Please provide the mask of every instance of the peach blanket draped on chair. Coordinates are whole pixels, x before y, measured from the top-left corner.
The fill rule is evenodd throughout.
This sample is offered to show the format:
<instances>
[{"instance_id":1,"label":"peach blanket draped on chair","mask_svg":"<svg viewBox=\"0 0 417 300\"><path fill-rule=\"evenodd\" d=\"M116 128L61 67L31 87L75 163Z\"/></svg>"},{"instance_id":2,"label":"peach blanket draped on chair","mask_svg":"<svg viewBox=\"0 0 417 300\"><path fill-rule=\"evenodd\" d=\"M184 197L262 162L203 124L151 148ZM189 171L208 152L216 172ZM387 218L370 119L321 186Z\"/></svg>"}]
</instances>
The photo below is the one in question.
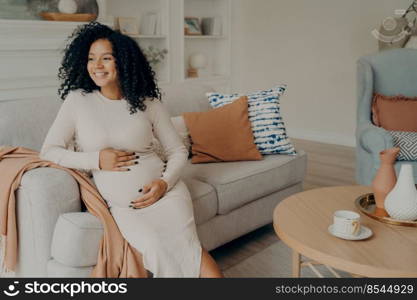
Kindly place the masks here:
<instances>
[{"instance_id":1,"label":"peach blanket draped on chair","mask_svg":"<svg viewBox=\"0 0 417 300\"><path fill-rule=\"evenodd\" d=\"M147 272L143 265L142 256L135 248L131 247L121 234L112 216L109 211L106 203L102 198L92 182L87 177L77 170L69 169L58 165L52 162L40 159L37 152L32 150L20 147L15 147L5 146L0 148L0 234L2 238L2 249L0 249L3 256L3 260L2 271L9 272L15 271L18 249L16 214L16 206L15 191L19 187L22 177L25 172L35 168L44 167L50 167L64 170L70 174L78 182L82 199L90 213L99 218L104 228L104 234L100 244L97 263L90 276L95 277L128 278L126 277L143 278L147 277Z\"/></svg>"}]
</instances>

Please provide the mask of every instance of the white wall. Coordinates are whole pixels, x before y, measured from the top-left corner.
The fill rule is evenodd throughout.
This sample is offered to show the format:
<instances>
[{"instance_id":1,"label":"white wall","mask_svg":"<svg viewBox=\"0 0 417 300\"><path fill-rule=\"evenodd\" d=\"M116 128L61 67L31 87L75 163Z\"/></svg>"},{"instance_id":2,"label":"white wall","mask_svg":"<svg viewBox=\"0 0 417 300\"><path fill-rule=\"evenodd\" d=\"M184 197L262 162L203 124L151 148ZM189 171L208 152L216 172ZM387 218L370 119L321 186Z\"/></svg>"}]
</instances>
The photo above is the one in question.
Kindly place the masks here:
<instances>
[{"instance_id":1,"label":"white wall","mask_svg":"<svg viewBox=\"0 0 417 300\"><path fill-rule=\"evenodd\" d=\"M288 84L287 94L282 98L282 113L290 136L323 142L354 146L354 138L356 111L356 61L359 57L377 51L377 42L371 34L372 30L379 27L382 20L388 16L394 16L394 10L407 8L412 0L234 0L233 25L233 89L244 92L271 87L279 82Z\"/></svg>"}]
</instances>

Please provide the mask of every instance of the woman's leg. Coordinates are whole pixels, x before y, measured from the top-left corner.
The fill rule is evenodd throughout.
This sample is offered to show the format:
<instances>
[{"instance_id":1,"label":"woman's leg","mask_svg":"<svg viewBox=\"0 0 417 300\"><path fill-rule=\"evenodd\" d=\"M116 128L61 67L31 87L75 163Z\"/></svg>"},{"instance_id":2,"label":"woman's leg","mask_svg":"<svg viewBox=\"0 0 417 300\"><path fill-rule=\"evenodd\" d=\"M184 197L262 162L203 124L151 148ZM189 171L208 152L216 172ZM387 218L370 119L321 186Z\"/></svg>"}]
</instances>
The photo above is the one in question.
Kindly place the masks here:
<instances>
[{"instance_id":1,"label":"woman's leg","mask_svg":"<svg viewBox=\"0 0 417 300\"><path fill-rule=\"evenodd\" d=\"M222 278L224 277L220 269L215 261L207 251L203 248L202 249L202 255L200 271L200 278Z\"/></svg>"}]
</instances>

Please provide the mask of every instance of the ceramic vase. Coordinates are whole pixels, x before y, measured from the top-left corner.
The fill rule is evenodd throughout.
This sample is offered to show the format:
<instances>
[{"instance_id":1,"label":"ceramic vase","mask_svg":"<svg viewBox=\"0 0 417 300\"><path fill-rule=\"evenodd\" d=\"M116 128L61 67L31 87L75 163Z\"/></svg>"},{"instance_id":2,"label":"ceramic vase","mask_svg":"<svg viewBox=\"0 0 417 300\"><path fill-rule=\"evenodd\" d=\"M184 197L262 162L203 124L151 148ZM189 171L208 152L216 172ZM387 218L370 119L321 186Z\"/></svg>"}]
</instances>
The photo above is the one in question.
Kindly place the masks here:
<instances>
[{"instance_id":1,"label":"ceramic vase","mask_svg":"<svg viewBox=\"0 0 417 300\"><path fill-rule=\"evenodd\" d=\"M75 0L60 0L58 3L58 8L59 12L69 14L73 14L77 12L77 4Z\"/></svg>"},{"instance_id":2,"label":"ceramic vase","mask_svg":"<svg viewBox=\"0 0 417 300\"><path fill-rule=\"evenodd\" d=\"M384 202L389 192L393 189L395 185L397 180L394 166L395 160L401 148L392 148L381 151L379 155L380 159L380 166L372 182L372 187L374 195L376 206L375 214L379 216L388 216L384 206Z\"/></svg>"},{"instance_id":3,"label":"ceramic vase","mask_svg":"<svg viewBox=\"0 0 417 300\"><path fill-rule=\"evenodd\" d=\"M108 21L107 20L107 12L106 1L104 0L97 0L98 12L98 14L97 21L102 22Z\"/></svg>"},{"instance_id":4,"label":"ceramic vase","mask_svg":"<svg viewBox=\"0 0 417 300\"><path fill-rule=\"evenodd\" d=\"M417 219L417 191L415 187L413 172L413 168L412 164L403 164L401 167L400 173L396 184L392 191L386 196L385 203L385 208L389 215L393 218L399 220L405 220L409 221Z\"/></svg>"}]
</instances>

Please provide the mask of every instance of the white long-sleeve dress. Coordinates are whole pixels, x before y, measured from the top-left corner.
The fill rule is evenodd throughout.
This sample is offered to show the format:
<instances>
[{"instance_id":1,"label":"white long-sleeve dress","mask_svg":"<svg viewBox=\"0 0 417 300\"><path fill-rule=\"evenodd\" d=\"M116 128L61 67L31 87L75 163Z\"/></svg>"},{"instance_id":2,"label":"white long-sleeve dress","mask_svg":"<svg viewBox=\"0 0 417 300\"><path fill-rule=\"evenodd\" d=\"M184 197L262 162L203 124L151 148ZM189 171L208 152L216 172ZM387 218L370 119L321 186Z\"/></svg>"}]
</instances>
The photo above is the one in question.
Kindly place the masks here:
<instances>
[{"instance_id":1,"label":"white long-sleeve dress","mask_svg":"<svg viewBox=\"0 0 417 300\"><path fill-rule=\"evenodd\" d=\"M69 93L48 133L41 150L40 157L66 167L92 171L94 181L99 191L108 204L111 212L124 238L143 255L144 266L156 277L198 277L200 272L201 256L201 245L197 234L190 194L186 186L179 178L180 172L187 160L188 152L173 126L163 104L158 100L145 100L147 110L130 114L127 100L112 100L105 97L98 91L91 93L83 93L78 90ZM123 172L99 170L99 151L109 147L116 149L135 152L139 155L138 164L129 167L131 171ZM144 194L138 191L158 177L168 182L167 193L153 205L140 209L129 208L130 202ZM166 165L153 151L152 140L154 135L159 140L168 156ZM75 135L82 152L75 152L67 148Z\"/></svg>"}]
</instances>

